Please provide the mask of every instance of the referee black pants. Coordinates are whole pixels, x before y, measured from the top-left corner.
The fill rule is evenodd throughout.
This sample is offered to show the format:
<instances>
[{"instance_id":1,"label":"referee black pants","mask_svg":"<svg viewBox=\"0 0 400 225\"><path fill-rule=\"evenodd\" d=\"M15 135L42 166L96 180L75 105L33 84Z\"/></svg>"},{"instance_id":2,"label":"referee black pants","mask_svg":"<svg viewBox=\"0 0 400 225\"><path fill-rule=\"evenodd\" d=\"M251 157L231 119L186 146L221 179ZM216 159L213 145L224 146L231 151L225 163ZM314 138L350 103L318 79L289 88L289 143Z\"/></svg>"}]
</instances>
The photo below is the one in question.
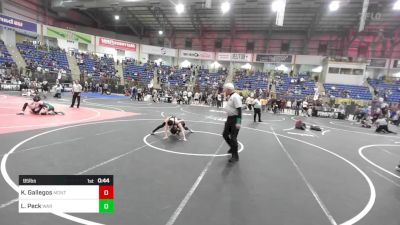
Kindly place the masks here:
<instances>
[{"instance_id":1,"label":"referee black pants","mask_svg":"<svg viewBox=\"0 0 400 225\"><path fill-rule=\"evenodd\" d=\"M77 108L79 108L80 104L80 92L74 92L73 94L71 107L74 107L76 99L78 100L77 103Z\"/></svg>"},{"instance_id":2,"label":"referee black pants","mask_svg":"<svg viewBox=\"0 0 400 225\"><path fill-rule=\"evenodd\" d=\"M237 116L229 116L226 121L223 133L223 137L227 143L230 147L229 153L233 154L232 155L232 158L237 159L239 159L238 150L238 143L237 138L239 131L240 130L236 128L236 120Z\"/></svg>"},{"instance_id":3,"label":"referee black pants","mask_svg":"<svg viewBox=\"0 0 400 225\"><path fill-rule=\"evenodd\" d=\"M254 122L256 122L256 117L258 114L258 122L261 122L261 109L259 108L254 108Z\"/></svg>"}]
</instances>

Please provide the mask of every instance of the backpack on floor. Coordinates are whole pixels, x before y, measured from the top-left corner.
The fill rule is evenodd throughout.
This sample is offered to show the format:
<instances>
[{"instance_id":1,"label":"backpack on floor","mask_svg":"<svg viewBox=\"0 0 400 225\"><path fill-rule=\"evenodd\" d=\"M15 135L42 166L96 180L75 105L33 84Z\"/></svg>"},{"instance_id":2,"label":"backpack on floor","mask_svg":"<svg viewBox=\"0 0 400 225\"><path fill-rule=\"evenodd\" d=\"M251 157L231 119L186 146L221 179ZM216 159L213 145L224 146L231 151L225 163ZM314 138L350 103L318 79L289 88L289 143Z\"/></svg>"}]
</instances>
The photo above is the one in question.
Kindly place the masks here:
<instances>
[{"instance_id":1,"label":"backpack on floor","mask_svg":"<svg viewBox=\"0 0 400 225\"><path fill-rule=\"evenodd\" d=\"M310 128L310 130L321 131L322 130L319 126L313 125L311 125Z\"/></svg>"}]
</instances>

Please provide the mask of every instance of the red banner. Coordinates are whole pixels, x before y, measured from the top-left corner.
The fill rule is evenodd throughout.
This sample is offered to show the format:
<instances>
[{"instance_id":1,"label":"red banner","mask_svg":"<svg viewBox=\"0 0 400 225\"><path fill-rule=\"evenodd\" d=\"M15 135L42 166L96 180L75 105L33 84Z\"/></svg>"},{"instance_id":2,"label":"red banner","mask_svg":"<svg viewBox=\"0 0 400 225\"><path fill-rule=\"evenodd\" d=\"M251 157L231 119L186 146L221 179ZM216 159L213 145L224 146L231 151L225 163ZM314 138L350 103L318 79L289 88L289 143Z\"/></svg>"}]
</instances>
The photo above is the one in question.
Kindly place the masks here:
<instances>
[{"instance_id":1,"label":"red banner","mask_svg":"<svg viewBox=\"0 0 400 225\"><path fill-rule=\"evenodd\" d=\"M137 44L128 42L116 40L102 37L100 37L99 40L99 45L101 46L114 48L118 49L122 49L136 52L136 45Z\"/></svg>"}]
</instances>

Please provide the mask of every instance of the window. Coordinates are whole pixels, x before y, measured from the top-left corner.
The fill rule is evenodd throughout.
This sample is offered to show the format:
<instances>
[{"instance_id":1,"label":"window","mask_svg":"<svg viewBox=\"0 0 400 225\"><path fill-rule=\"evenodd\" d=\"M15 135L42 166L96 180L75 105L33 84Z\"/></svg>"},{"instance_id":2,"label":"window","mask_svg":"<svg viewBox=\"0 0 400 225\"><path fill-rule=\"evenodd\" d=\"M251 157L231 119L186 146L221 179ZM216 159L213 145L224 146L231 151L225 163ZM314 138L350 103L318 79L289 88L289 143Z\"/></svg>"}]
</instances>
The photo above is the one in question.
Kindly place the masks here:
<instances>
[{"instance_id":1,"label":"window","mask_svg":"<svg viewBox=\"0 0 400 225\"><path fill-rule=\"evenodd\" d=\"M356 75L363 75L364 70L362 69L353 69L353 74Z\"/></svg>"},{"instance_id":2,"label":"window","mask_svg":"<svg viewBox=\"0 0 400 225\"><path fill-rule=\"evenodd\" d=\"M340 74L350 74L348 75L352 74L352 69L346 68L341 68L340 70Z\"/></svg>"},{"instance_id":3,"label":"window","mask_svg":"<svg viewBox=\"0 0 400 225\"><path fill-rule=\"evenodd\" d=\"M333 67L329 67L329 73L334 73L338 74L340 70L340 68Z\"/></svg>"}]
</instances>

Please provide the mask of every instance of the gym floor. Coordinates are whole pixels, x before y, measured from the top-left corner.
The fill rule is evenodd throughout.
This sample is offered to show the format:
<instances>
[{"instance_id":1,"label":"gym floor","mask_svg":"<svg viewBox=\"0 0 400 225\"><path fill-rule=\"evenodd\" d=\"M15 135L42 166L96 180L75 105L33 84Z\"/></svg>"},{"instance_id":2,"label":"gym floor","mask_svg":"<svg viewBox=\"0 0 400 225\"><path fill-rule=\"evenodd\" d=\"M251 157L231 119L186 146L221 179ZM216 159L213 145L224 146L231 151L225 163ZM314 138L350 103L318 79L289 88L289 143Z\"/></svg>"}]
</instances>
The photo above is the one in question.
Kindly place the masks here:
<instances>
[{"instance_id":1,"label":"gym floor","mask_svg":"<svg viewBox=\"0 0 400 225\"><path fill-rule=\"evenodd\" d=\"M81 109L69 108L71 98L67 95L60 100L48 99L59 110L65 112L66 116L35 116L28 113L24 116L16 116L27 98L1 93L2 104L0 111L1 174L0 185L0 225L62 225L85 224L130 225L286 225L290 224L303 225L341 224L400 225L400 173L394 170L400 159L400 136L391 134L375 134L373 129L362 128L353 122L334 120L327 118L301 118L307 125L314 124L321 126L323 131L300 131L293 128L297 116L262 114L263 123L253 123L252 112L244 110L244 118L238 138L241 144L240 161L234 164L228 164L226 152L228 147L221 136L225 116L221 109L207 107L141 102L133 102L126 98L89 96L82 98ZM15 189L20 174L83 174L114 175L115 209L113 214L18 214L18 195ZM187 137L189 141L183 142L175 136L163 141L161 133L152 136L148 134L170 114L185 119L187 126L195 131ZM389 127L394 131L399 132L398 127Z\"/></svg>"}]
</instances>

